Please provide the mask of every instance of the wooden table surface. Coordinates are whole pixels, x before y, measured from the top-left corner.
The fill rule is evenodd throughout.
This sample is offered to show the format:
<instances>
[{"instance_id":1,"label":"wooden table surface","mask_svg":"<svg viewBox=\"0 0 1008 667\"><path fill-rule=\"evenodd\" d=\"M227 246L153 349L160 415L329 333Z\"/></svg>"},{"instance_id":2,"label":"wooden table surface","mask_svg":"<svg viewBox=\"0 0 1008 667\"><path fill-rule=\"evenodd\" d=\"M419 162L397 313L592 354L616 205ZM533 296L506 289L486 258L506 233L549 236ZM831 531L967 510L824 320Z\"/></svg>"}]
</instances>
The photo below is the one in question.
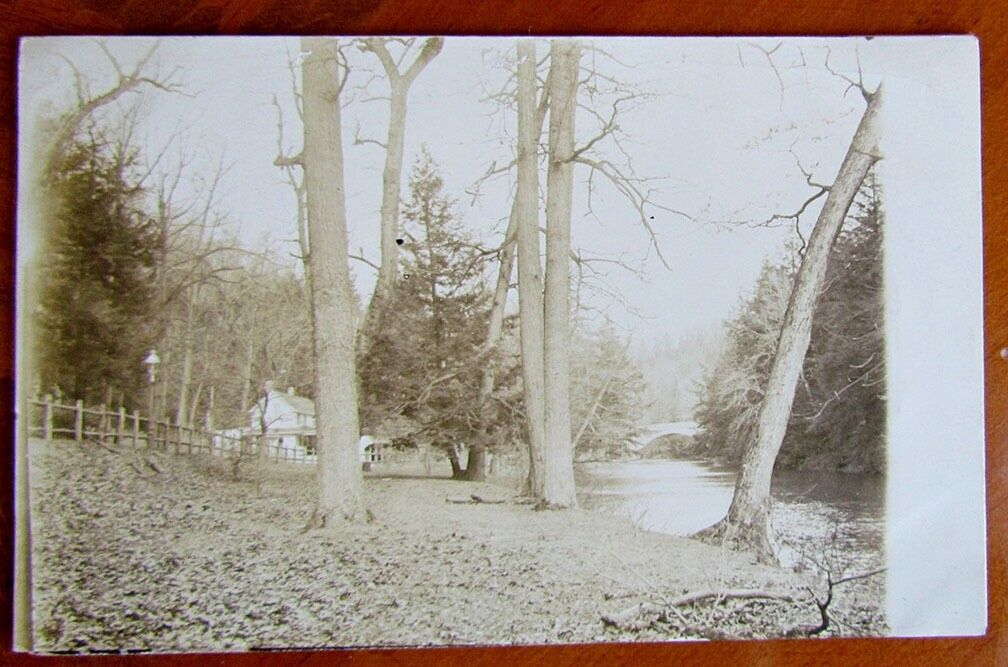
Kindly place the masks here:
<instances>
[{"instance_id":1,"label":"wooden table surface","mask_svg":"<svg viewBox=\"0 0 1008 667\"><path fill-rule=\"evenodd\" d=\"M821 35L973 33L980 38L982 65L986 408L988 513L989 631L986 637L965 639L720 642L709 644L638 644L547 647L355 651L214 656L115 657L97 656L84 659L87 663L119 663L273 665L353 663L364 665L423 664L495 664L501 662L590 666L617 664L915 664L1008 664L1005 634L1006 453L1003 446L1008 436L1008 363L998 352L1008 345L1008 224L1008 36L1008 1L954 1L880 2L853 0L843 3L755 0L692 3L595 1L398 2L390 0L176 0L157 2L149 0L18 0L0 3L0 87L4 93L0 119L0 194L4 202L0 270L4 292L0 363L4 464L4 489L12 489L14 220L16 49L19 36L58 34L244 34L354 33L680 35ZM0 664L38 662L42 659L10 655L10 568L5 566L0 581ZM0 502L3 532L0 542L0 557L7 566L11 561L13 516L10 492Z\"/></svg>"}]
</instances>

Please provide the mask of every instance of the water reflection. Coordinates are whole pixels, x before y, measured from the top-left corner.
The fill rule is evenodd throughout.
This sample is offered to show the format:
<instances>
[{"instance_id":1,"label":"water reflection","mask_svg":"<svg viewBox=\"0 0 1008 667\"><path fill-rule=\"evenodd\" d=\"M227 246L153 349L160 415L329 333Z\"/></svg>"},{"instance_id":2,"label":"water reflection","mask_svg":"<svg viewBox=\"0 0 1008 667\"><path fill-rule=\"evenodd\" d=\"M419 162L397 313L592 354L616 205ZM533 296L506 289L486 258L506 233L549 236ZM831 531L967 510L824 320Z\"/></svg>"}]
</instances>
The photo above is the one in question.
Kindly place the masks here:
<instances>
[{"instance_id":1,"label":"water reflection","mask_svg":"<svg viewBox=\"0 0 1008 667\"><path fill-rule=\"evenodd\" d=\"M833 560L834 569L852 571L881 567L883 563L884 497L884 478L877 476L833 473L784 471L775 474L772 489L771 527L776 537L782 565L794 567L809 558ZM687 535L714 523L725 515L730 504L736 477L733 469L693 460L632 460L628 461L583 463L577 467L579 499L583 507L628 517L644 529L676 535Z\"/></svg>"}]
</instances>

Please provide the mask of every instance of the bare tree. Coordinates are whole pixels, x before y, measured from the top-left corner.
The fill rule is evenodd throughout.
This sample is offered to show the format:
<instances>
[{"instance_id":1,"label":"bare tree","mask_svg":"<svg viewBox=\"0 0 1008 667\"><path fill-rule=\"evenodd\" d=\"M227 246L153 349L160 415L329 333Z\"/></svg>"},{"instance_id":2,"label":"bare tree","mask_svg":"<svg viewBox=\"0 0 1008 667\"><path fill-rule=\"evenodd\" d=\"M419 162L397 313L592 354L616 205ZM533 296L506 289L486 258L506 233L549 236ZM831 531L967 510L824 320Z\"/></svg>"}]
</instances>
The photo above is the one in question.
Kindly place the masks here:
<instances>
[{"instance_id":1,"label":"bare tree","mask_svg":"<svg viewBox=\"0 0 1008 667\"><path fill-rule=\"evenodd\" d=\"M497 348L502 335L507 297L510 290L515 260L517 231L519 216L519 201L516 196L513 200L503 241L497 251L499 264L486 333L481 353L484 358L489 358ZM470 450L465 475L466 480L477 481L485 478L486 451L482 444L475 444ZM477 409L482 410L490 399L494 389L497 366L491 363L484 364L477 404ZM541 93L536 111L533 132L536 144L542 132L542 127L549 104L549 88L547 85Z\"/></svg>"},{"instance_id":2,"label":"bare tree","mask_svg":"<svg viewBox=\"0 0 1008 667\"><path fill-rule=\"evenodd\" d=\"M354 340L355 336L354 300L350 279L345 205L340 96L346 73L336 39L307 37L300 40L304 57L302 68L304 135L303 161L308 231L311 241L310 266L318 445L318 503L312 523L323 526L339 521L354 521L364 518L364 509L361 496L362 476L357 446L359 434Z\"/></svg>"},{"instance_id":3,"label":"bare tree","mask_svg":"<svg viewBox=\"0 0 1008 667\"><path fill-rule=\"evenodd\" d=\"M744 456L739 477L727 516L719 522L699 533L699 537L711 540L723 540L734 548L754 549L760 560L776 562L768 532L771 475L786 430L792 407L797 383L809 345L815 306L823 287L829 256L840 229L857 192L872 166L880 159L878 147L881 86L871 94L859 83L852 83L863 93L867 106L834 182L828 188L828 195L805 248L788 304L766 390L759 413L755 440Z\"/></svg>"},{"instance_id":4,"label":"bare tree","mask_svg":"<svg viewBox=\"0 0 1008 667\"><path fill-rule=\"evenodd\" d=\"M577 504L574 480L569 391L570 385L569 351L570 339L570 269L574 142L580 48L576 41L556 40L551 43L550 70L550 113L546 216L546 263L544 305L544 363L546 412L545 417L544 487L542 501L550 507L571 507Z\"/></svg>"},{"instance_id":5,"label":"bare tree","mask_svg":"<svg viewBox=\"0 0 1008 667\"><path fill-rule=\"evenodd\" d=\"M542 499L545 484L544 469L545 429L544 340L542 269L540 262L538 216L537 134L535 130L536 66L535 43L531 40L518 41L517 89L518 124L517 165L518 178L516 191L517 225L516 229L522 370L529 445L529 472L526 491L534 498Z\"/></svg>"},{"instance_id":6,"label":"bare tree","mask_svg":"<svg viewBox=\"0 0 1008 667\"><path fill-rule=\"evenodd\" d=\"M103 42L98 41L99 46L116 75L114 83L103 91L96 93L92 91L88 80L69 59L64 58L73 72L76 101L74 106L58 118L47 145L45 166L50 167L59 161L84 123L93 117L98 110L114 102L126 94L145 86L169 92L182 92L182 87L178 80L179 68L164 75L153 61L159 44L155 42L140 57L132 68L127 71L119 60Z\"/></svg>"},{"instance_id":7,"label":"bare tree","mask_svg":"<svg viewBox=\"0 0 1008 667\"><path fill-rule=\"evenodd\" d=\"M443 46L443 38L431 37L425 41L419 53L408 67L401 68L414 40L405 40L405 47L398 61L389 51L388 44L394 40L390 38L367 38L360 43L361 50L373 53L381 63L389 83L389 98L390 114L386 142L357 139L358 143L377 143L385 149L385 160L382 179L382 190L380 244L381 256L376 284L359 332L358 344L360 351L366 351L371 337L380 319L380 313L398 277L398 265L399 215L408 93L411 86L420 73L440 52Z\"/></svg>"}]
</instances>

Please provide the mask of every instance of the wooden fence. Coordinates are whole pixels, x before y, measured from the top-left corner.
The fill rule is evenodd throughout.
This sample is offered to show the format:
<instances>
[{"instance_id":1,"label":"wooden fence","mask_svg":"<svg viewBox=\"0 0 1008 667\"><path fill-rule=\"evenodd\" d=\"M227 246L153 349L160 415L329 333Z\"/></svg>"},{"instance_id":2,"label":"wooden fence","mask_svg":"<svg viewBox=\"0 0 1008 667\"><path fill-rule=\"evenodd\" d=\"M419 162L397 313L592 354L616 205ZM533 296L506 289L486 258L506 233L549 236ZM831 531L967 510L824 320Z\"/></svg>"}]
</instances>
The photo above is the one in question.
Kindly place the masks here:
<instances>
[{"instance_id":1,"label":"wooden fence","mask_svg":"<svg viewBox=\"0 0 1008 667\"><path fill-rule=\"evenodd\" d=\"M259 434L247 434L242 437L143 418L137 410L127 414L125 408L110 409L106 406L87 407L78 399L73 406L54 402L52 396L46 395L42 400L29 399L28 436L48 441L70 439L80 443L86 440L107 444L128 444L134 447L151 449L179 454L203 454L232 457L244 455L256 456L260 443ZM317 456L298 448L292 449L274 445L266 445L267 457L270 461L314 464Z\"/></svg>"}]
</instances>

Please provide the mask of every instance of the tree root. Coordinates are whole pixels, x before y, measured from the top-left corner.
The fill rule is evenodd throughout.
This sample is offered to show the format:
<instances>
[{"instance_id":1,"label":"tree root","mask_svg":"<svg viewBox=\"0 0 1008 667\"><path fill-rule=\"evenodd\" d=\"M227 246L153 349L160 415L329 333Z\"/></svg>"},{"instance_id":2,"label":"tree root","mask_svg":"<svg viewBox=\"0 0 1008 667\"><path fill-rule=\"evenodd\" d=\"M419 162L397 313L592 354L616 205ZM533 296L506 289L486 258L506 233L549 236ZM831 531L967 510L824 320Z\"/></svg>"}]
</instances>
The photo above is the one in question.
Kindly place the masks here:
<instances>
[{"instance_id":1,"label":"tree root","mask_svg":"<svg viewBox=\"0 0 1008 667\"><path fill-rule=\"evenodd\" d=\"M331 526L340 525L340 521L330 521L334 513L325 512L315 507L305 524L300 530L298 534L305 534L313 530L323 530ZM375 521L375 516L371 510L365 508L363 514L358 517L353 517L343 516L344 523L351 523L358 522L371 523ZM335 515L339 517L338 511Z\"/></svg>"},{"instance_id":2,"label":"tree root","mask_svg":"<svg viewBox=\"0 0 1008 667\"><path fill-rule=\"evenodd\" d=\"M780 562L769 540L765 534L752 534L752 529L732 524L726 517L716 523L689 536L691 538L718 547L724 546L733 551L748 552L754 554L758 563L775 567L780 567Z\"/></svg>"}]
</instances>

